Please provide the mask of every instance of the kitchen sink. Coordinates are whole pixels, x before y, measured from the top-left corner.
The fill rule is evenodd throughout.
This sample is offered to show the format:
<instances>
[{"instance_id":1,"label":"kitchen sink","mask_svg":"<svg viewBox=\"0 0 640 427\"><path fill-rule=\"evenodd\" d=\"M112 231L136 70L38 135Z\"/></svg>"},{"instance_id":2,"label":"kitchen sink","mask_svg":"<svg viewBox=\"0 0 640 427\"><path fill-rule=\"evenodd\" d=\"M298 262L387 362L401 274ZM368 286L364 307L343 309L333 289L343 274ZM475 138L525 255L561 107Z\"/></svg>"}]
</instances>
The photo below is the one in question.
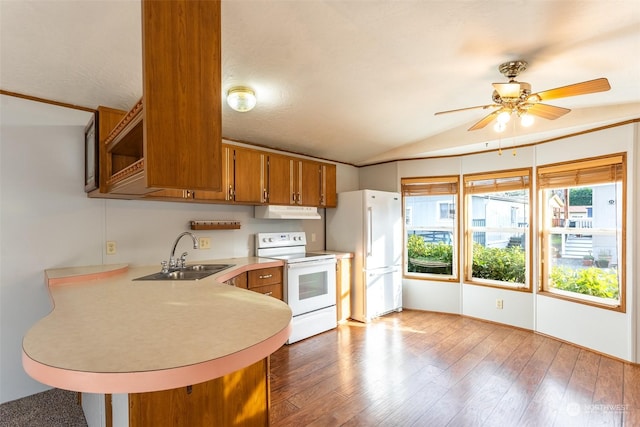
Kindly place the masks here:
<instances>
[{"instance_id":1,"label":"kitchen sink","mask_svg":"<svg viewBox=\"0 0 640 427\"><path fill-rule=\"evenodd\" d=\"M198 280L209 276L234 266L234 264L198 264L194 265L190 265L180 269L166 273L160 272L155 273L134 279L135 280Z\"/></svg>"}]
</instances>

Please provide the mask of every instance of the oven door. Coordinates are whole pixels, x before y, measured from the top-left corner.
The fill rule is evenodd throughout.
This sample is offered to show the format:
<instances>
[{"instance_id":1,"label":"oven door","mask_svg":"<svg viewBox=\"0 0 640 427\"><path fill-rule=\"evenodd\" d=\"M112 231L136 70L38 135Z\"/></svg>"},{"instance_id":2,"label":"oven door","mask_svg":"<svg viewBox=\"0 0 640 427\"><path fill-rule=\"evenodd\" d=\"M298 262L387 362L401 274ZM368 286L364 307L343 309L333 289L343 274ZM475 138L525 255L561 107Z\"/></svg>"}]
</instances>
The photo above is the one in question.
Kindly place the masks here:
<instances>
[{"instance_id":1,"label":"oven door","mask_svg":"<svg viewBox=\"0 0 640 427\"><path fill-rule=\"evenodd\" d=\"M335 305L336 303L336 259L324 260L314 260L291 263L287 263L286 278L286 292L285 290L286 301L290 307L294 316L310 312Z\"/></svg>"}]
</instances>

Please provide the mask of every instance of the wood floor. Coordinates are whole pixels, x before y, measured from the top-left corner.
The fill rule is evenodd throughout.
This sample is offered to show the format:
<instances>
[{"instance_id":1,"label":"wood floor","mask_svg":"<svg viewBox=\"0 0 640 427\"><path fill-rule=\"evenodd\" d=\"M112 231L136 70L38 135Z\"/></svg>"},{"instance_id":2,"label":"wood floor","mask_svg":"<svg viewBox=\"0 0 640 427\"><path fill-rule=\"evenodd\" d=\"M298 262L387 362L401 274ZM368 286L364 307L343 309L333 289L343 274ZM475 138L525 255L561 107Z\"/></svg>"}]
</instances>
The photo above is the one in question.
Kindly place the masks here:
<instances>
[{"instance_id":1,"label":"wood floor","mask_svg":"<svg viewBox=\"0 0 640 427\"><path fill-rule=\"evenodd\" d=\"M530 332L454 315L414 311L405 311L385 316L367 325L351 322L336 329L280 349L271 357L271 426L430 426L640 426L640 367L622 362Z\"/></svg>"}]
</instances>

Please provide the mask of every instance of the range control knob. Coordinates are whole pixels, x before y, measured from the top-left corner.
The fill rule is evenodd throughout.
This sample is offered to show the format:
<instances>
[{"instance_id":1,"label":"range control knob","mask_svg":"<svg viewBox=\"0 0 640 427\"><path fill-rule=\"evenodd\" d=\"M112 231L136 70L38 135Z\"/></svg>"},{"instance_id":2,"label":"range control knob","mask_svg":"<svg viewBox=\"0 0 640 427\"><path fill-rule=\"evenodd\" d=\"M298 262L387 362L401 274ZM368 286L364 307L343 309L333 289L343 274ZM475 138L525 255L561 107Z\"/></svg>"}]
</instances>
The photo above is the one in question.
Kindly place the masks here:
<instances>
[{"instance_id":1,"label":"range control knob","mask_svg":"<svg viewBox=\"0 0 640 427\"><path fill-rule=\"evenodd\" d=\"M273 242L275 240L273 238L269 238L268 240L269 242Z\"/></svg>"}]
</instances>

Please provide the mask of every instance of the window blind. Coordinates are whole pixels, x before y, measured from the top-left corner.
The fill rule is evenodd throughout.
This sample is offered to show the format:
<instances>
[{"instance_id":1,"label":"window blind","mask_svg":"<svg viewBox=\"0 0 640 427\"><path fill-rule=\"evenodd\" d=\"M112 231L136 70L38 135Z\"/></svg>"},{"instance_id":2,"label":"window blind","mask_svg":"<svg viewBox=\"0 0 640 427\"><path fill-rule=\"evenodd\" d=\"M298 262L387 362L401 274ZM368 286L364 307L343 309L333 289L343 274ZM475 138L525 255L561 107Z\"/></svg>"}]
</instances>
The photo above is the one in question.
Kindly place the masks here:
<instances>
[{"instance_id":1,"label":"window blind","mask_svg":"<svg viewBox=\"0 0 640 427\"><path fill-rule=\"evenodd\" d=\"M465 193L470 194L498 192L511 191L515 191L529 189L530 185L530 181L531 171L527 169L525 170L519 170L473 175L466 175L464 178Z\"/></svg>"},{"instance_id":2,"label":"window blind","mask_svg":"<svg viewBox=\"0 0 640 427\"><path fill-rule=\"evenodd\" d=\"M404 196L446 195L458 194L459 180L459 176L446 176L444 177L412 178L402 178L401 180L402 192Z\"/></svg>"},{"instance_id":3,"label":"window blind","mask_svg":"<svg viewBox=\"0 0 640 427\"><path fill-rule=\"evenodd\" d=\"M611 157L574 162L563 164L538 167L537 171L538 183L538 187L542 189L581 186L621 181L623 180L625 171L625 155L617 155Z\"/></svg>"}]
</instances>

